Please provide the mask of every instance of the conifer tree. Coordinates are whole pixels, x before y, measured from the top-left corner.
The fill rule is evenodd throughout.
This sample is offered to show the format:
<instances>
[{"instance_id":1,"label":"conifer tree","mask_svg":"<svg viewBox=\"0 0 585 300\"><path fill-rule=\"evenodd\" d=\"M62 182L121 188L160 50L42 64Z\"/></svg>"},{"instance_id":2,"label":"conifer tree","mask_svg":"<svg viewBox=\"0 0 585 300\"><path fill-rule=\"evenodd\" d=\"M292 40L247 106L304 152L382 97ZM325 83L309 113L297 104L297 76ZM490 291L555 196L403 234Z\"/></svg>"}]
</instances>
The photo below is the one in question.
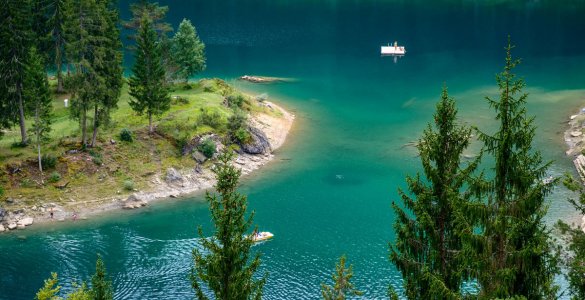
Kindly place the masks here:
<instances>
[{"instance_id":1,"label":"conifer tree","mask_svg":"<svg viewBox=\"0 0 585 300\"><path fill-rule=\"evenodd\" d=\"M178 78L182 79L187 83L190 76L195 74L204 70L206 66L205 64L206 60L204 51L205 46L200 40L195 28L188 19L183 19L179 26L178 30L172 40L172 56L178 67L176 74Z\"/></svg>"},{"instance_id":2,"label":"conifer tree","mask_svg":"<svg viewBox=\"0 0 585 300\"><path fill-rule=\"evenodd\" d=\"M65 36L64 31L66 2L69 0L49 0L48 6L49 14L48 27L50 31L49 33L53 47L53 55L54 59L53 63L56 71L57 85L57 93L63 93L64 89L62 69L64 63L65 51Z\"/></svg>"},{"instance_id":3,"label":"conifer tree","mask_svg":"<svg viewBox=\"0 0 585 300\"><path fill-rule=\"evenodd\" d=\"M215 299L230 300L261 299L266 276L257 280L253 278L260 265L259 253L250 261L250 251L253 244L252 235L246 234L252 225L254 212L246 219L247 201L246 196L239 194L236 190L241 172L230 164L232 154L225 153L220 155L219 164L215 170L217 179L216 190L218 195L207 193L206 198L209 204L211 215L215 228L215 235L210 238L205 238L201 227L198 228L202 250L197 248L193 249L194 266L191 271L190 279L198 299L210 299L204 293L203 283L213 292Z\"/></svg>"},{"instance_id":4,"label":"conifer tree","mask_svg":"<svg viewBox=\"0 0 585 300\"><path fill-rule=\"evenodd\" d=\"M562 263L567 272L564 276L569 285L568 290L568 295L574 300L585 299L585 234L582 223L581 226L572 226L559 219L556 226L559 230L565 239L565 252L562 258ZM569 201L573 206L581 215L585 215L585 186L570 176L566 175L563 182L568 189L574 192L578 192L579 196L577 200L569 198Z\"/></svg>"},{"instance_id":5,"label":"conifer tree","mask_svg":"<svg viewBox=\"0 0 585 300\"><path fill-rule=\"evenodd\" d=\"M123 23L124 28L134 32L128 36L128 40L137 40L142 24L144 18L149 19L151 25L157 34L160 40L162 40L173 30L169 23L163 21L169 9L168 6L159 6L158 2L151 2L148 0L138 0L137 2L130 5L130 10L132 14L132 18L130 20Z\"/></svg>"},{"instance_id":6,"label":"conifer tree","mask_svg":"<svg viewBox=\"0 0 585 300\"><path fill-rule=\"evenodd\" d=\"M350 281L353 276L352 264L347 269L345 264L346 258L345 256L341 256L339 261L336 265L336 272L332 274L332 278L335 286L330 286L323 283L321 285L321 293L324 300L343 300L350 296L359 296L363 295L363 292L356 289Z\"/></svg>"},{"instance_id":7,"label":"conifer tree","mask_svg":"<svg viewBox=\"0 0 585 300\"><path fill-rule=\"evenodd\" d=\"M170 108L170 98L165 81L165 71L162 65L161 50L158 42L156 33L151 26L149 20L145 18L137 40L137 49L135 53L135 63L132 69L133 73L129 80L130 94L133 98L129 102L131 108L139 114L146 113L149 120L149 133L154 133L153 120L153 116L162 114Z\"/></svg>"},{"instance_id":8,"label":"conifer tree","mask_svg":"<svg viewBox=\"0 0 585 300\"><path fill-rule=\"evenodd\" d=\"M45 280L44 282L44 286L36 293L35 300L60 300L63 299L57 296L61 288L62 287L58 285L58 277L57 273L51 273L51 278Z\"/></svg>"},{"instance_id":9,"label":"conifer tree","mask_svg":"<svg viewBox=\"0 0 585 300\"><path fill-rule=\"evenodd\" d=\"M33 34L32 32L30 16L31 13L29 0L6 0L0 2L0 87L0 101L2 101L2 115L0 118L4 125L19 123L21 139L21 144L25 145L28 141L25 119L24 89L25 65L27 55Z\"/></svg>"},{"instance_id":10,"label":"conifer tree","mask_svg":"<svg viewBox=\"0 0 585 300\"><path fill-rule=\"evenodd\" d=\"M96 273L92 276L91 283L91 288L90 292L92 300L113 300L113 293L112 284L106 272L106 269L103 260L99 254L96 263Z\"/></svg>"},{"instance_id":11,"label":"conifer tree","mask_svg":"<svg viewBox=\"0 0 585 300\"><path fill-rule=\"evenodd\" d=\"M43 59L38 53L35 47L32 47L29 52L26 68L25 87L25 97L28 109L34 116L32 126L30 129L33 136L35 136L35 145L37 148L39 172L43 172L41 156L41 146L44 141L48 139L48 134L51 129L52 105L52 98L49 89L48 79L45 71Z\"/></svg>"},{"instance_id":12,"label":"conifer tree","mask_svg":"<svg viewBox=\"0 0 585 300\"><path fill-rule=\"evenodd\" d=\"M527 96L523 91L525 84L523 80L517 78L513 71L520 61L512 58L513 47L508 39L504 70L495 76L501 95L498 100L487 97L490 106L494 108L499 125L498 130L492 135L479 131L479 138L484 144L484 151L492 155L495 161L494 178L479 186L483 198L469 207L468 215L480 232L468 230L465 238L478 255L473 262L477 278L482 290L481 297L488 299L521 296L532 299L555 298L557 288L554 284L553 278L558 272L556 255L552 250L550 233L543 221L547 209L545 198L551 191L553 183L547 183L543 181L550 163L544 163L540 154L531 147L535 132L534 117L528 117L525 107Z\"/></svg>"},{"instance_id":13,"label":"conifer tree","mask_svg":"<svg viewBox=\"0 0 585 300\"><path fill-rule=\"evenodd\" d=\"M460 191L469 180L478 163L478 159L466 165L462 163L461 158L464 150L468 147L472 129L457 123L457 112L454 99L450 98L446 87L444 87L434 115L434 127L429 123L417 145L424 173L424 178L419 174L415 177L407 176L406 180L410 194L399 189L403 206L392 203L397 219L394 226L397 236L395 244L390 246L390 259L402 274L404 282L407 299L453 299L458 297L461 283L464 278L464 267L462 257L462 244L458 234L458 226L461 215L459 207L468 200Z\"/></svg>"},{"instance_id":14,"label":"conifer tree","mask_svg":"<svg viewBox=\"0 0 585 300\"><path fill-rule=\"evenodd\" d=\"M101 32L98 34L101 35L103 51L103 59L100 64L95 67L96 71L103 80L106 87L96 100L94 104L94 115L93 134L91 143L91 147L95 147L99 127L109 123L111 111L117 108L117 104L120 96L123 83L122 52L122 43L120 37L120 32L118 27L119 19L119 15L113 0L99 0L97 4L102 12L104 19L104 23Z\"/></svg>"},{"instance_id":15,"label":"conifer tree","mask_svg":"<svg viewBox=\"0 0 585 300\"><path fill-rule=\"evenodd\" d=\"M73 65L74 73L71 77L70 89L72 93L70 111L71 117L79 121L82 135L81 140L83 147L88 146L88 112L93 109L94 113L94 136L100 124L100 112L109 114L110 109L115 108L119 94L120 78L119 66L121 59L119 52L115 24L117 13L111 6L110 1L102 0L71 0L65 3L65 29L66 51L69 62ZM89 146L94 144L94 138Z\"/></svg>"}]
</instances>

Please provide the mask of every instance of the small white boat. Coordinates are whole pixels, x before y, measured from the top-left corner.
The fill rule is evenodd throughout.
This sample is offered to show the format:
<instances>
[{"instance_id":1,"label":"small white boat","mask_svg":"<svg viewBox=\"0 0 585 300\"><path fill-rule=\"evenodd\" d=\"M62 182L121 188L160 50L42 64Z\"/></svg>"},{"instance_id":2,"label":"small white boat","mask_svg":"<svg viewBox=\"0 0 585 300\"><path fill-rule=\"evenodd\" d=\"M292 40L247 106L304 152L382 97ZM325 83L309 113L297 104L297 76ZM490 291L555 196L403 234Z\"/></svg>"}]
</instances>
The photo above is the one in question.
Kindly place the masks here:
<instances>
[{"instance_id":1,"label":"small white boat","mask_svg":"<svg viewBox=\"0 0 585 300\"><path fill-rule=\"evenodd\" d=\"M270 239L274 236L272 233L268 232L258 232L252 235L252 240L253 242L257 242L264 241Z\"/></svg>"},{"instance_id":2,"label":"small white boat","mask_svg":"<svg viewBox=\"0 0 585 300\"><path fill-rule=\"evenodd\" d=\"M403 55L406 53L405 48L404 46L398 46L398 43L395 41L393 45L388 44L387 46L381 46L381 54L384 55Z\"/></svg>"}]
</instances>

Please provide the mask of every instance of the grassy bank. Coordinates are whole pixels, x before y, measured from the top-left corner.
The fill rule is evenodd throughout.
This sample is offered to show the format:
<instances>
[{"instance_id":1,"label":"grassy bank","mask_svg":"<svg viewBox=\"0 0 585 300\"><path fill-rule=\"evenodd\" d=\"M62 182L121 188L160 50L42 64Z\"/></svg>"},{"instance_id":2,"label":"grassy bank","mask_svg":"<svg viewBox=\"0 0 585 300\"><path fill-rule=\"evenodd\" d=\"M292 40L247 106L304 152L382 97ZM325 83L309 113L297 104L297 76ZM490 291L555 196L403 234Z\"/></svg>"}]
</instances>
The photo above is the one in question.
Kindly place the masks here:
<instances>
[{"instance_id":1,"label":"grassy bank","mask_svg":"<svg viewBox=\"0 0 585 300\"><path fill-rule=\"evenodd\" d=\"M156 133L148 135L147 118L136 114L130 107L127 85L123 89L117 110L112 113L112 121L108 126L100 129L97 148L81 149L79 123L69 118L69 113L63 102L70 95L56 95L53 103L54 111L51 139L42 149L46 157L44 175L39 172L35 148L31 145L24 147L17 145L20 138L18 127L4 132L4 136L0 141L0 183L4 188L4 194L0 201L0 206L10 205L12 209L52 202L60 204L90 202L117 195L121 197L153 185L155 178L171 167L178 169L195 167L197 163L189 151L185 153L186 146L196 138L211 133L215 134L229 147L238 148L230 134L228 118L234 115L236 110L249 114L264 113L277 116L279 112L271 110L252 97L243 94L221 80L215 79L205 79L196 83L174 86L171 95L173 100L171 109L156 119ZM125 128L132 133L132 142L122 141L120 135ZM201 166L206 167L209 161Z\"/></svg>"}]
</instances>

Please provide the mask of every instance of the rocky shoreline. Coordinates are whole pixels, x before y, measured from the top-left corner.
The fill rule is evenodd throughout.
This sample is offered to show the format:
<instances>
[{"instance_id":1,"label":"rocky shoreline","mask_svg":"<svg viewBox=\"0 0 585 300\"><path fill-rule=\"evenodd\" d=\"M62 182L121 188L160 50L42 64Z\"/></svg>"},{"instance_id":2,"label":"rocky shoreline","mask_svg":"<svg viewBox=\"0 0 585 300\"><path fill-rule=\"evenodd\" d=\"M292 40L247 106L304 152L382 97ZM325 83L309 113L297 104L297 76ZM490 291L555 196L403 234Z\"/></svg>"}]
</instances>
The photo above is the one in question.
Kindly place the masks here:
<instances>
[{"instance_id":1,"label":"rocky shoreline","mask_svg":"<svg viewBox=\"0 0 585 300\"><path fill-rule=\"evenodd\" d=\"M574 165L582 183L585 184L585 133L585 108L582 108L578 113L570 116L567 129L564 133L564 140L569 149L565 152L567 156L572 158ZM581 229L585 232L585 216L582 217Z\"/></svg>"},{"instance_id":2,"label":"rocky shoreline","mask_svg":"<svg viewBox=\"0 0 585 300\"><path fill-rule=\"evenodd\" d=\"M0 233L25 228L31 225L57 221L59 222L82 220L97 214L118 209L136 209L146 206L153 201L187 196L211 188L216 184L215 175L210 168L198 167L180 170L172 168L167 169L165 173L155 175L147 189L135 192L126 197L115 195L110 197L81 203L73 201L69 204L46 203L41 205L14 211L8 211L0 208ZM260 114L253 116L250 120L250 127L255 143L247 149L236 154L232 164L241 170L244 176L249 174L263 166L274 158L273 151L277 149L283 145L292 126L295 116L272 102L264 101L263 105L272 110L278 111L281 116L277 117L266 114ZM219 149L224 146L218 144Z\"/></svg>"}]
</instances>

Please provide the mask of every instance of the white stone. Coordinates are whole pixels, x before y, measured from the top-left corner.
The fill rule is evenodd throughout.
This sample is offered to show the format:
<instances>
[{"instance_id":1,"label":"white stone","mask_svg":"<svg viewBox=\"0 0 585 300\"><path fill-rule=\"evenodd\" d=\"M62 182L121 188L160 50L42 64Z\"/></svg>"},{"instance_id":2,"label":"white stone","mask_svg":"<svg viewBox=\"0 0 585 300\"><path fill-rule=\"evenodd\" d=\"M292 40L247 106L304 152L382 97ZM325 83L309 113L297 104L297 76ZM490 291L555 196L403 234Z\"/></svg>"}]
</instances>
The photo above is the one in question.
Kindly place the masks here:
<instances>
[{"instance_id":1,"label":"white stone","mask_svg":"<svg viewBox=\"0 0 585 300\"><path fill-rule=\"evenodd\" d=\"M582 135L583 133L580 131L573 131L569 134L571 134L571 136L576 137L578 137Z\"/></svg>"},{"instance_id":2,"label":"white stone","mask_svg":"<svg viewBox=\"0 0 585 300\"><path fill-rule=\"evenodd\" d=\"M4 226L5 225L0 224L0 232L4 232L6 230Z\"/></svg>"},{"instance_id":3,"label":"white stone","mask_svg":"<svg viewBox=\"0 0 585 300\"><path fill-rule=\"evenodd\" d=\"M8 228L9 230L13 230L16 229L17 225L16 223L10 223L9 225L8 223Z\"/></svg>"},{"instance_id":4,"label":"white stone","mask_svg":"<svg viewBox=\"0 0 585 300\"><path fill-rule=\"evenodd\" d=\"M17 225L21 225L26 226L32 225L34 221L32 217L27 217L25 218L24 218L18 221Z\"/></svg>"},{"instance_id":5,"label":"white stone","mask_svg":"<svg viewBox=\"0 0 585 300\"><path fill-rule=\"evenodd\" d=\"M571 120L575 119L578 115L571 115L570 118Z\"/></svg>"}]
</instances>

